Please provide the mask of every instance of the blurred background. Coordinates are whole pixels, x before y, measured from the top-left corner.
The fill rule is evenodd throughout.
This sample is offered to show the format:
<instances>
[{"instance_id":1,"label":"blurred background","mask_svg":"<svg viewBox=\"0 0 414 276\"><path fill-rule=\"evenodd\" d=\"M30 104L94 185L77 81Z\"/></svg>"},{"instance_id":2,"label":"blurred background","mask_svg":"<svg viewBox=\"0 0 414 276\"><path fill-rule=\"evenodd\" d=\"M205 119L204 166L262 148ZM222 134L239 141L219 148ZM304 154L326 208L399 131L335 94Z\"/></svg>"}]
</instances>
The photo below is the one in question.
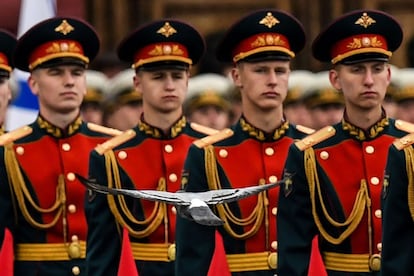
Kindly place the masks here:
<instances>
[{"instance_id":1,"label":"blurred background","mask_svg":"<svg viewBox=\"0 0 414 276\"><path fill-rule=\"evenodd\" d=\"M102 41L101 53L95 64L98 68L102 63L109 62L115 58L114 51L116 46L125 35L143 23L155 19L167 17L172 17L184 20L192 24L205 36L213 35L224 30L241 16L255 9L268 8L275 8L284 10L296 16L303 24L308 37L308 44L304 51L299 54L292 65L296 69L303 69L317 71L326 69L323 65L311 58L310 49L311 42L323 26L329 23L334 18L345 12L356 9L365 8L379 9L390 13L398 19L402 25L405 35L402 47L393 56L392 63L400 67L414 67L414 59L410 53L414 51L411 46L414 34L414 1L410 0L278 0L163 0L56 0L56 11L57 15L80 17L90 22L98 31ZM12 32L17 33L21 0L1 0L0 19L0 26Z\"/></svg>"}]
</instances>

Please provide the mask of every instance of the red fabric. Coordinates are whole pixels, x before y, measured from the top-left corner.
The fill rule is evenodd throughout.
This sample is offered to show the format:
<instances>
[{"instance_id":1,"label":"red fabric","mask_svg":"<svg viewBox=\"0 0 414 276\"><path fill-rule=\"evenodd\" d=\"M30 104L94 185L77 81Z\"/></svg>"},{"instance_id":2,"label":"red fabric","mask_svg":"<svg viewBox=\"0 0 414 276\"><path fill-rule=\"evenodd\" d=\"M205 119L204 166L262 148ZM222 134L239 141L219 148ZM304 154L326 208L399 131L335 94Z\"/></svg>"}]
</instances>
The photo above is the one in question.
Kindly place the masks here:
<instances>
[{"instance_id":1,"label":"red fabric","mask_svg":"<svg viewBox=\"0 0 414 276\"><path fill-rule=\"evenodd\" d=\"M211 262L208 274L208 276L230 276L231 274L229 270L228 264L226 259L226 255L224 247L222 238L218 231L216 231L215 251Z\"/></svg>"},{"instance_id":2,"label":"red fabric","mask_svg":"<svg viewBox=\"0 0 414 276\"><path fill-rule=\"evenodd\" d=\"M11 234L6 228L3 244L0 253L0 275L5 276L13 276L13 253L14 255L13 246L13 239Z\"/></svg>"},{"instance_id":3,"label":"red fabric","mask_svg":"<svg viewBox=\"0 0 414 276\"><path fill-rule=\"evenodd\" d=\"M128 232L124 227L123 234L123 238L121 254L119 268L118 272L118 276L126 276L124 275L133 276L137 276L139 275L137 270L133 256L129 238Z\"/></svg>"},{"instance_id":4,"label":"red fabric","mask_svg":"<svg viewBox=\"0 0 414 276\"><path fill-rule=\"evenodd\" d=\"M317 237L314 237L312 245L312 250L310 262L310 265L308 273L309 276L327 276L327 273L321 256L319 250Z\"/></svg>"}]
</instances>

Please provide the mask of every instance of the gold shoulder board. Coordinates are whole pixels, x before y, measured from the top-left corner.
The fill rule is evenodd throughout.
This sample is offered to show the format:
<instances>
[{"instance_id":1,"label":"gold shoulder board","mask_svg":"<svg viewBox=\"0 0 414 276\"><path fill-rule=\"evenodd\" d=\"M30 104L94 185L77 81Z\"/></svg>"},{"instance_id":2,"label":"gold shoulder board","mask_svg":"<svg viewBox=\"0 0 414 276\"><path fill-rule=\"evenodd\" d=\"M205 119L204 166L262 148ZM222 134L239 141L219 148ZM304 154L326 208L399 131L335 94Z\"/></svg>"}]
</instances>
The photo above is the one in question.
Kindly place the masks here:
<instances>
[{"instance_id":1,"label":"gold shoulder board","mask_svg":"<svg viewBox=\"0 0 414 276\"><path fill-rule=\"evenodd\" d=\"M233 135L233 131L231 129L227 128L226 128L214 134L204 137L193 142L193 144L200 148L203 148L207 146L215 143L225 139L232 136Z\"/></svg>"},{"instance_id":2,"label":"gold shoulder board","mask_svg":"<svg viewBox=\"0 0 414 276\"><path fill-rule=\"evenodd\" d=\"M332 126L328 126L319 130L296 142L295 143L296 146L302 151L313 146L314 145L319 143L325 140L330 137L334 136L336 131L335 130Z\"/></svg>"},{"instance_id":3,"label":"gold shoulder board","mask_svg":"<svg viewBox=\"0 0 414 276\"><path fill-rule=\"evenodd\" d=\"M112 149L125 142L136 136L136 132L131 129L124 132L123 132L119 135L114 137L95 147L95 151L102 155L107 151Z\"/></svg>"},{"instance_id":4,"label":"gold shoulder board","mask_svg":"<svg viewBox=\"0 0 414 276\"><path fill-rule=\"evenodd\" d=\"M395 121L395 125L397 129L410 133L413 133L414 131L414 124L406 121L400 120L399 119Z\"/></svg>"},{"instance_id":5,"label":"gold shoulder board","mask_svg":"<svg viewBox=\"0 0 414 276\"><path fill-rule=\"evenodd\" d=\"M219 132L219 130L208 127L197 123L191 122L193 123L190 123L191 128L199 132L207 135L211 135L215 134Z\"/></svg>"},{"instance_id":6,"label":"gold shoulder board","mask_svg":"<svg viewBox=\"0 0 414 276\"><path fill-rule=\"evenodd\" d=\"M315 130L311 128L301 125L296 125L296 129L297 129L302 132L307 134L311 134L315 132Z\"/></svg>"},{"instance_id":7,"label":"gold shoulder board","mask_svg":"<svg viewBox=\"0 0 414 276\"><path fill-rule=\"evenodd\" d=\"M24 126L19 128L4 134L0 136L0 145L2 146L12 142L18 139L26 136L32 133L33 129L31 127L27 126Z\"/></svg>"},{"instance_id":8,"label":"gold shoulder board","mask_svg":"<svg viewBox=\"0 0 414 276\"><path fill-rule=\"evenodd\" d=\"M116 136L121 134L123 132L117 129L111 128L110 128L100 125L93 123L87 123L87 127L92 130L98 132L108 135L112 136Z\"/></svg>"},{"instance_id":9,"label":"gold shoulder board","mask_svg":"<svg viewBox=\"0 0 414 276\"><path fill-rule=\"evenodd\" d=\"M412 133L405 135L405 136L395 140L393 143L394 146L399 150L401 150L407 147L408 146L412 145L414 142L414 133Z\"/></svg>"}]
</instances>

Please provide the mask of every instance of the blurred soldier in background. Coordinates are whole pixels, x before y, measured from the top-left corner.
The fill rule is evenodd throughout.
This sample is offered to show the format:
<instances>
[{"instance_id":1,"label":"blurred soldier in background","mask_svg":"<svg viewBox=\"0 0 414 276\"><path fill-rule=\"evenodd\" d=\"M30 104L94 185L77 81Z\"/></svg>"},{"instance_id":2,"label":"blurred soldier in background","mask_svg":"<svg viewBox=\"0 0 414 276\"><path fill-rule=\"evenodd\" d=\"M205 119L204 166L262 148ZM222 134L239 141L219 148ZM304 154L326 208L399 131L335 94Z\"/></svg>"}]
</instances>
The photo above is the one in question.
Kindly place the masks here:
<instances>
[{"instance_id":1,"label":"blurred soldier in background","mask_svg":"<svg viewBox=\"0 0 414 276\"><path fill-rule=\"evenodd\" d=\"M284 113L287 120L291 123L295 125L301 125L311 127L311 123L308 111L303 101L303 95L307 86L309 86L311 82L314 74L310 71L304 70L294 70L290 72L289 81L289 87L287 95L283 103L284 107Z\"/></svg>"},{"instance_id":2,"label":"blurred soldier in background","mask_svg":"<svg viewBox=\"0 0 414 276\"><path fill-rule=\"evenodd\" d=\"M395 92L392 94L394 102L396 103L395 118L404 120L409 122L414 123L414 68L402 68L398 70L398 74L395 81L397 86L398 86Z\"/></svg>"},{"instance_id":3,"label":"blurred soldier in background","mask_svg":"<svg viewBox=\"0 0 414 276\"><path fill-rule=\"evenodd\" d=\"M184 106L184 113L189 121L220 130L230 126L230 116L231 108L229 98L229 94L232 89L234 89L232 81L228 78L218 74L208 73L195 76L189 79L188 92Z\"/></svg>"},{"instance_id":4,"label":"blurred soldier in background","mask_svg":"<svg viewBox=\"0 0 414 276\"><path fill-rule=\"evenodd\" d=\"M344 102L343 94L332 87L331 83L329 81L329 71L324 71L314 74L312 79L309 83L309 85L303 97L303 101L308 111L310 122L310 127L316 130L326 126L338 123L343 118Z\"/></svg>"},{"instance_id":5,"label":"blurred soldier in background","mask_svg":"<svg viewBox=\"0 0 414 276\"><path fill-rule=\"evenodd\" d=\"M122 71L109 80L105 92L105 98L103 104L104 113L103 118L103 125L123 131L134 127L138 125L142 111L142 97L141 92L137 91L133 83L135 72L132 68Z\"/></svg>"},{"instance_id":6,"label":"blurred soldier in background","mask_svg":"<svg viewBox=\"0 0 414 276\"><path fill-rule=\"evenodd\" d=\"M81 116L84 121L93 123L101 125L103 121L103 115L102 102L104 98L104 90L108 84L108 80L105 74L101 72L92 70L87 70L86 72L87 90L81 105Z\"/></svg>"}]
</instances>

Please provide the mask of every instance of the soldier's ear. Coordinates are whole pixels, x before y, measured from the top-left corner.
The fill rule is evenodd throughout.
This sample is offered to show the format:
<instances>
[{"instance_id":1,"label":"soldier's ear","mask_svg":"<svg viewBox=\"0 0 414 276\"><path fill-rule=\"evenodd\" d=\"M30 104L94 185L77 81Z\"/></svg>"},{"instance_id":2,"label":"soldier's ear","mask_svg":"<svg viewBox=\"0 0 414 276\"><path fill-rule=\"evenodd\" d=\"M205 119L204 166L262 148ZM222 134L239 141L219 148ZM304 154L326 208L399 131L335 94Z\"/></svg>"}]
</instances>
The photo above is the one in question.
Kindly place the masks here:
<instances>
[{"instance_id":1,"label":"soldier's ear","mask_svg":"<svg viewBox=\"0 0 414 276\"><path fill-rule=\"evenodd\" d=\"M341 84L339 80L339 75L337 70L335 69L331 69L329 72L329 79L331 84L336 90L340 91L342 89Z\"/></svg>"}]
</instances>

